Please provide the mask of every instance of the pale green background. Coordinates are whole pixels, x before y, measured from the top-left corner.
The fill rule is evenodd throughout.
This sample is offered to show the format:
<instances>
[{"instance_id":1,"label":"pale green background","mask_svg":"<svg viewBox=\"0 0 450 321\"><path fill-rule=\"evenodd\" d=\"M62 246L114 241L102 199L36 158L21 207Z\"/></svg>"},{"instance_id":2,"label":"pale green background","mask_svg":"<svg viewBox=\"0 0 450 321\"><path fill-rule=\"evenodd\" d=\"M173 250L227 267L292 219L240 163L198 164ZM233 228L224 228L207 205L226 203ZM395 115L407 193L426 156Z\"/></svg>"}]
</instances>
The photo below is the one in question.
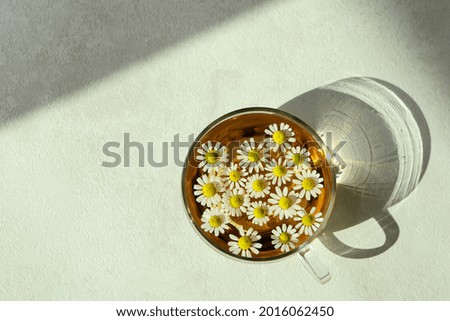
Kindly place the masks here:
<instances>
[{"instance_id":1,"label":"pale green background","mask_svg":"<svg viewBox=\"0 0 450 321\"><path fill-rule=\"evenodd\" d=\"M448 187L450 72L450 8L446 1L279 1L127 1L111 4L83 1L23 1L16 3L1 2L0 9L0 291L0 299L145 299L149 300L184 299L270 300L411 299L450 299L448 235L450 224ZM296 257L275 263L259 265L236 262L213 251L194 232L186 218L180 194L181 169L172 163L166 168L103 168L102 144L112 140L123 142L123 132L129 132L135 141L155 142L157 158L161 153L160 141L169 141L179 132L181 139L199 131L222 114L246 106L260 105L276 107L306 91L349 76L371 76L393 83L411 95L422 109L430 128L432 144L430 163L421 183L410 196L391 210L400 228L400 238L388 251L370 259L346 259L330 252L318 241L314 246L334 276L328 284L320 285L307 274ZM383 243L383 235L375 222L368 221L340 234L341 238L354 246L372 247Z\"/></svg>"}]
</instances>

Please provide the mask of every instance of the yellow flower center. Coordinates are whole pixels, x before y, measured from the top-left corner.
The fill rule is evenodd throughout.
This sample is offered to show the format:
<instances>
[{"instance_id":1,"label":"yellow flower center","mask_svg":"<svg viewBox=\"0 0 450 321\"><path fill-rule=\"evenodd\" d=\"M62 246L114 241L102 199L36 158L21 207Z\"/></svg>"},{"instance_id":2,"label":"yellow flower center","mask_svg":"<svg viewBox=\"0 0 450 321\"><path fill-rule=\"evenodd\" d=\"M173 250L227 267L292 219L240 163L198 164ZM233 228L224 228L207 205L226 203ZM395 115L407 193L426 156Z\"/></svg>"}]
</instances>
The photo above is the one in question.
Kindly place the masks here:
<instances>
[{"instance_id":1,"label":"yellow flower center","mask_svg":"<svg viewBox=\"0 0 450 321\"><path fill-rule=\"evenodd\" d=\"M303 162L303 157L302 155L297 153L298 154L293 154L292 157L292 161L293 161L295 165L297 165Z\"/></svg>"},{"instance_id":2,"label":"yellow flower center","mask_svg":"<svg viewBox=\"0 0 450 321\"><path fill-rule=\"evenodd\" d=\"M306 178L302 181L302 185L303 189L307 190L308 191L312 190L315 186L315 183L313 179L311 178Z\"/></svg>"},{"instance_id":3,"label":"yellow flower center","mask_svg":"<svg viewBox=\"0 0 450 321\"><path fill-rule=\"evenodd\" d=\"M282 177L286 174L287 170L286 167L282 166L283 165L279 165L273 168L273 174L278 177Z\"/></svg>"},{"instance_id":4,"label":"yellow flower center","mask_svg":"<svg viewBox=\"0 0 450 321\"><path fill-rule=\"evenodd\" d=\"M290 198L286 196L284 196L280 198L279 203L280 208L284 210L288 209L291 205L292 202Z\"/></svg>"},{"instance_id":5,"label":"yellow flower center","mask_svg":"<svg viewBox=\"0 0 450 321\"><path fill-rule=\"evenodd\" d=\"M315 221L315 219L314 215L310 214L308 215L306 215L302 217L302 221L301 219L303 225L308 227L313 225Z\"/></svg>"},{"instance_id":6,"label":"yellow flower center","mask_svg":"<svg viewBox=\"0 0 450 321\"><path fill-rule=\"evenodd\" d=\"M248 158L250 162L258 162L260 160L260 156L258 151L256 150L250 150L248 153Z\"/></svg>"},{"instance_id":7,"label":"yellow flower center","mask_svg":"<svg viewBox=\"0 0 450 321\"><path fill-rule=\"evenodd\" d=\"M263 191L266 186L263 180L257 179L258 180L254 180L252 184L252 189L257 192L259 192Z\"/></svg>"},{"instance_id":8,"label":"yellow flower center","mask_svg":"<svg viewBox=\"0 0 450 321\"><path fill-rule=\"evenodd\" d=\"M209 222L210 226L214 228L218 228L222 223L222 221L220 217L216 215L210 217Z\"/></svg>"},{"instance_id":9,"label":"yellow flower center","mask_svg":"<svg viewBox=\"0 0 450 321\"><path fill-rule=\"evenodd\" d=\"M284 132L282 131L275 131L277 132L273 133L273 139L276 144L280 145L284 143L286 139L286 136Z\"/></svg>"},{"instance_id":10,"label":"yellow flower center","mask_svg":"<svg viewBox=\"0 0 450 321\"><path fill-rule=\"evenodd\" d=\"M252 244L251 240L249 236L243 236L239 238L238 242L238 246L243 250L248 250L252 245Z\"/></svg>"},{"instance_id":11,"label":"yellow flower center","mask_svg":"<svg viewBox=\"0 0 450 321\"><path fill-rule=\"evenodd\" d=\"M289 243L290 239L291 239L291 235L289 233L285 232L284 232L280 234L279 239L281 243L285 244Z\"/></svg>"},{"instance_id":12,"label":"yellow flower center","mask_svg":"<svg viewBox=\"0 0 450 321\"><path fill-rule=\"evenodd\" d=\"M239 172L240 171L234 170L230 172L229 177L231 181L236 182L240 180L241 176Z\"/></svg>"},{"instance_id":13,"label":"yellow flower center","mask_svg":"<svg viewBox=\"0 0 450 321\"><path fill-rule=\"evenodd\" d=\"M210 197L214 196L216 193L216 188L213 183L206 183L202 188L202 192L204 196L209 198Z\"/></svg>"},{"instance_id":14,"label":"yellow flower center","mask_svg":"<svg viewBox=\"0 0 450 321\"><path fill-rule=\"evenodd\" d=\"M260 219L265 217L267 213L267 209L260 207L256 207L254 210L254 214L255 218L256 218Z\"/></svg>"},{"instance_id":15,"label":"yellow flower center","mask_svg":"<svg viewBox=\"0 0 450 321\"><path fill-rule=\"evenodd\" d=\"M243 203L243 197L240 195L234 195L230 197L230 205L234 208L239 208Z\"/></svg>"},{"instance_id":16,"label":"yellow flower center","mask_svg":"<svg viewBox=\"0 0 450 321\"><path fill-rule=\"evenodd\" d=\"M217 162L219 157L219 156L218 152L214 150L211 150L207 152L205 156L206 161L210 164L213 164Z\"/></svg>"}]
</instances>

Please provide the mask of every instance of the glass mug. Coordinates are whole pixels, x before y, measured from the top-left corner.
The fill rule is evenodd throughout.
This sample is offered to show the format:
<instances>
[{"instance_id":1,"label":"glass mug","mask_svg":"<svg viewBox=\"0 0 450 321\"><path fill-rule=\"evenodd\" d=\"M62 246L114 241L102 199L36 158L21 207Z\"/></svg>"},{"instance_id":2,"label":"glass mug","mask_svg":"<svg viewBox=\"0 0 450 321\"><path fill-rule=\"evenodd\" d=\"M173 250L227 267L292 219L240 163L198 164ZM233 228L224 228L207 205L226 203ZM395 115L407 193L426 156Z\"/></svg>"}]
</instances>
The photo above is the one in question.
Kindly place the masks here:
<instances>
[{"instance_id":1,"label":"glass mug","mask_svg":"<svg viewBox=\"0 0 450 321\"><path fill-rule=\"evenodd\" d=\"M331 213L335 197L336 182L335 163L326 146L317 133L297 117L278 109L259 107L252 107L234 111L223 116L214 121L201 132L190 148L187 155L182 176L182 192L189 220L205 241L221 253L236 259L253 262L265 262L278 260L297 253L308 270L321 282L326 282L331 277L316 256L311 255L310 244L322 232Z\"/></svg>"}]
</instances>

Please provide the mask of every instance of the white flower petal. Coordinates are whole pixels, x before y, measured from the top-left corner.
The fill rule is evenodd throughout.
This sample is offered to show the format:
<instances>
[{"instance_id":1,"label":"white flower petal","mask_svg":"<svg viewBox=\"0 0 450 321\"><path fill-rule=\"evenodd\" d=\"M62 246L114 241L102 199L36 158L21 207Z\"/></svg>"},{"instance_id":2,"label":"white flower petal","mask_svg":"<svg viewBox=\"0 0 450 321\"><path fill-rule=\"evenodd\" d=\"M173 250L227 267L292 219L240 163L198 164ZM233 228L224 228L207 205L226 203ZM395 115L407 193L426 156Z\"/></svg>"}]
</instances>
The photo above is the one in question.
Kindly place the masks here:
<instances>
[{"instance_id":1,"label":"white flower petal","mask_svg":"<svg viewBox=\"0 0 450 321\"><path fill-rule=\"evenodd\" d=\"M299 197L302 198L305 196L306 191L303 189L302 189L299 194ZM309 201L309 198L308 199Z\"/></svg>"}]
</instances>

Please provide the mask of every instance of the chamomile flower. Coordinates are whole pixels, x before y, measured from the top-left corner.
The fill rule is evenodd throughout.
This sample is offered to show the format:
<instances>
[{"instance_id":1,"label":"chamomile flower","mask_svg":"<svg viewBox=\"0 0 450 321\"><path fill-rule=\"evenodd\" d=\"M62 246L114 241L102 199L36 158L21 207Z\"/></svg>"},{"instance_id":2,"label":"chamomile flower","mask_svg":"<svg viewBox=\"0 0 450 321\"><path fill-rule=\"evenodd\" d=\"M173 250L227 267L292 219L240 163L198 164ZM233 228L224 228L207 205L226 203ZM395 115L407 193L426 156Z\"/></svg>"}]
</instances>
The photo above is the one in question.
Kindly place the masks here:
<instances>
[{"instance_id":1,"label":"chamomile flower","mask_svg":"<svg viewBox=\"0 0 450 321\"><path fill-rule=\"evenodd\" d=\"M250 197L258 198L262 198L266 195L270 193L270 186L269 182L265 179L263 175L259 174L255 174L250 177L249 178L246 184L246 190L248 194L249 192Z\"/></svg>"},{"instance_id":2,"label":"chamomile flower","mask_svg":"<svg viewBox=\"0 0 450 321\"><path fill-rule=\"evenodd\" d=\"M264 169L263 163L269 156L267 152L264 148L264 143L257 144L252 136L249 141L245 141L240 147L240 149L236 151L238 152L237 159L241 162L238 164L242 167L246 168L249 173L252 173L254 169L256 173L260 171Z\"/></svg>"},{"instance_id":3,"label":"chamomile flower","mask_svg":"<svg viewBox=\"0 0 450 321\"><path fill-rule=\"evenodd\" d=\"M288 152L286 157L288 161L287 164L289 167L293 167L294 170L299 170L297 171L304 170L310 168L311 164L310 153L306 148L302 148L297 146L298 147L294 147L290 150Z\"/></svg>"},{"instance_id":4,"label":"chamomile flower","mask_svg":"<svg viewBox=\"0 0 450 321\"><path fill-rule=\"evenodd\" d=\"M229 251L236 255L240 254L241 252L241 256L250 258L252 257L252 253L256 255L259 254L259 250L262 246L262 243L257 243L261 238L257 231L256 232L253 228L249 228L246 232L242 227L239 230L239 236L236 236L230 233L230 239L233 241L228 242Z\"/></svg>"},{"instance_id":5,"label":"chamomile flower","mask_svg":"<svg viewBox=\"0 0 450 321\"><path fill-rule=\"evenodd\" d=\"M319 173L315 170L311 171L312 170L305 170L300 173L296 173L297 180L293 179L294 186L293 190L299 190L299 197L302 198L305 196L308 201L312 198L310 197L316 198L321 192L320 188L323 188L323 178L321 178Z\"/></svg>"},{"instance_id":6,"label":"chamomile flower","mask_svg":"<svg viewBox=\"0 0 450 321\"><path fill-rule=\"evenodd\" d=\"M245 187L247 181L246 176L249 174L244 170L246 169L239 169L237 164L232 164L231 166L226 168L224 172L224 176L222 178L223 186L233 190L236 187Z\"/></svg>"},{"instance_id":7,"label":"chamomile flower","mask_svg":"<svg viewBox=\"0 0 450 321\"><path fill-rule=\"evenodd\" d=\"M278 226L272 230L272 236L271 234L272 242L273 246L274 244L275 249L279 249L283 252L287 252L295 248L295 243L297 243L300 235L294 227L290 225L282 224L282 227Z\"/></svg>"},{"instance_id":8,"label":"chamomile flower","mask_svg":"<svg viewBox=\"0 0 450 321\"><path fill-rule=\"evenodd\" d=\"M265 133L271 137L265 139L267 146L271 148L276 153L280 148L283 153L288 149L291 148L291 143L295 142L295 135L294 133L288 124L281 123L278 128L278 124L274 123L274 124L269 125L269 129L265 129Z\"/></svg>"},{"instance_id":9,"label":"chamomile flower","mask_svg":"<svg viewBox=\"0 0 450 321\"><path fill-rule=\"evenodd\" d=\"M240 188L236 188L232 190L228 190L223 194L222 201L222 208L232 216L236 216L238 217L242 215L242 213L246 213L247 208L250 204L250 200L249 195L245 193L244 189Z\"/></svg>"},{"instance_id":10,"label":"chamomile flower","mask_svg":"<svg viewBox=\"0 0 450 321\"><path fill-rule=\"evenodd\" d=\"M194 195L197 196L196 201L200 203L201 205L210 207L212 205L216 205L220 202L221 198L219 194L223 191L223 189L220 178L214 175L210 175L208 176L204 174L202 177L197 178L197 184L194 185Z\"/></svg>"},{"instance_id":11,"label":"chamomile flower","mask_svg":"<svg viewBox=\"0 0 450 321\"><path fill-rule=\"evenodd\" d=\"M294 220L299 222L295 227L298 229L300 234L313 235L314 232L318 229L320 225L323 221L322 213L320 212L313 214L316 210L315 206L311 209L309 214L303 211L299 213L299 216L294 217Z\"/></svg>"},{"instance_id":12,"label":"chamomile flower","mask_svg":"<svg viewBox=\"0 0 450 321\"><path fill-rule=\"evenodd\" d=\"M201 220L204 223L200 226L205 232L214 233L215 236L219 236L220 233L224 233L229 228L227 224L228 224L228 220L224 214L219 208L215 207L216 208L206 209L203 214Z\"/></svg>"},{"instance_id":13,"label":"chamomile flower","mask_svg":"<svg viewBox=\"0 0 450 321\"><path fill-rule=\"evenodd\" d=\"M281 184L286 184L286 182L291 181L291 178L293 174L293 171L286 166L287 162L285 159L283 162L281 158L278 158L278 164L276 160L271 161L266 167L266 169L269 173L266 174L266 179L271 180L273 185L277 184L279 186L283 185Z\"/></svg>"},{"instance_id":14,"label":"chamomile flower","mask_svg":"<svg viewBox=\"0 0 450 321\"><path fill-rule=\"evenodd\" d=\"M266 202L260 201L256 202L254 202L249 206L247 211L248 219L252 220L252 223L257 225L262 226L265 224L269 221L269 208Z\"/></svg>"},{"instance_id":15,"label":"chamomile flower","mask_svg":"<svg viewBox=\"0 0 450 321\"><path fill-rule=\"evenodd\" d=\"M271 193L268 201L271 205L270 210L274 215L278 215L281 220L285 218L291 218L295 215L297 211L301 211L303 209L299 204L300 200L294 191L288 192L288 188L284 187L282 191L277 185L276 189L276 193Z\"/></svg>"},{"instance_id":16,"label":"chamomile flower","mask_svg":"<svg viewBox=\"0 0 450 321\"><path fill-rule=\"evenodd\" d=\"M206 173L211 173L218 169L222 166L228 161L228 153L227 148L223 146L217 141L215 145L210 141L201 145L201 148L197 149L198 154L196 157L197 160L200 161L199 168L202 168Z\"/></svg>"}]
</instances>

